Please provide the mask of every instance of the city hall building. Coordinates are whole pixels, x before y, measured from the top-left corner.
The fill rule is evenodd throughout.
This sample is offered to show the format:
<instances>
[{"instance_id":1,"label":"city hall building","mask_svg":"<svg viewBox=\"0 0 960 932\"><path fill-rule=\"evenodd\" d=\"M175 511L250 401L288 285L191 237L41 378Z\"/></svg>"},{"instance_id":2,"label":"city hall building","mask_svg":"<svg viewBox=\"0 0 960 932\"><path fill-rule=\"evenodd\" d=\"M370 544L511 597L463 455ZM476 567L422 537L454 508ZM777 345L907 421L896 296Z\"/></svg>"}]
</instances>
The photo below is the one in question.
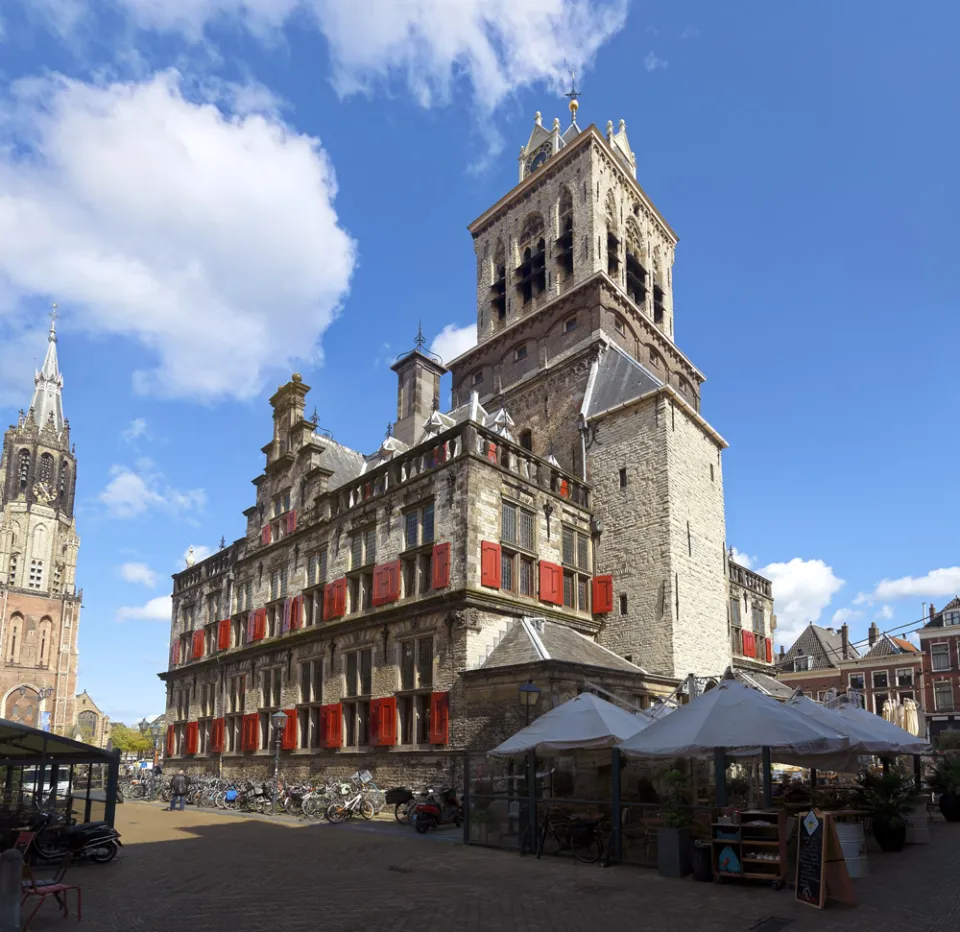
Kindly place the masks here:
<instances>
[{"instance_id":1,"label":"city hall building","mask_svg":"<svg viewBox=\"0 0 960 932\"><path fill-rule=\"evenodd\" d=\"M519 183L470 225L477 259L477 345L456 359L444 362L418 346L397 361L396 421L377 451L365 454L340 445L306 417L308 387L297 374L272 395L272 432L240 539L175 576L167 691L167 756L231 774L271 766L276 738L287 777L370 769L383 785L444 770L458 751L488 749L524 723L518 688L531 680L540 690L534 715L587 688L640 707L670 693L691 673L708 683L732 663L757 673L773 670L770 582L730 562L726 550L722 458L725 441L701 413L702 374L674 342L673 266L677 237L636 180L636 162L624 125L579 129L574 100L568 129L536 123L519 161ZM452 404L441 405L440 377L452 373ZM271 719L284 712L284 726L275 734Z\"/></svg>"}]
</instances>

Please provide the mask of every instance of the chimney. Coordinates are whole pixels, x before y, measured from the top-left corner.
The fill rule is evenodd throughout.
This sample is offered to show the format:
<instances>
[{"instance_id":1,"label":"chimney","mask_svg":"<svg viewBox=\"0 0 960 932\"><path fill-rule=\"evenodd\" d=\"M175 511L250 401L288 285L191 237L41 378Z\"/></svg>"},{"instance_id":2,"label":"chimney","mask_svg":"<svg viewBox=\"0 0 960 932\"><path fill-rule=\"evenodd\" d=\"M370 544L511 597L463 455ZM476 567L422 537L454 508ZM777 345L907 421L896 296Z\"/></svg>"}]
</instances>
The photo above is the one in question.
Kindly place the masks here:
<instances>
[{"instance_id":1,"label":"chimney","mask_svg":"<svg viewBox=\"0 0 960 932\"><path fill-rule=\"evenodd\" d=\"M784 647L781 643L779 655L781 661L785 658L786 652Z\"/></svg>"},{"instance_id":2,"label":"chimney","mask_svg":"<svg viewBox=\"0 0 960 932\"><path fill-rule=\"evenodd\" d=\"M849 629L847 623L845 623L841 626L840 630L842 642L842 659L848 659L849 651Z\"/></svg>"},{"instance_id":3,"label":"chimney","mask_svg":"<svg viewBox=\"0 0 960 932\"><path fill-rule=\"evenodd\" d=\"M935 608L933 603L931 602L929 606L929 617L930 621L933 621L935 616Z\"/></svg>"},{"instance_id":4,"label":"chimney","mask_svg":"<svg viewBox=\"0 0 960 932\"><path fill-rule=\"evenodd\" d=\"M310 386L304 385L300 373L293 373L290 381L284 385L279 387L269 401L273 409L273 440L261 449L267 456L268 466L285 454L295 452L295 446L299 436L297 429L304 420L305 398Z\"/></svg>"},{"instance_id":5,"label":"chimney","mask_svg":"<svg viewBox=\"0 0 960 932\"><path fill-rule=\"evenodd\" d=\"M424 424L439 406L440 390L440 379L448 370L436 359L430 357L422 349L422 335L419 335L417 348L404 356L391 367L398 375L398 394L397 417L393 435L409 447L416 445L422 439Z\"/></svg>"},{"instance_id":6,"label":"chimney","mask_svg":"<svg viewBox=\"0 0 960 932\"><path fill-rule=\"evenodd\" d=\"M879 629L875 622L872 622L868 632L868 643L871 648L875 645L879 635Z\"/></svg>"}]
</instances>

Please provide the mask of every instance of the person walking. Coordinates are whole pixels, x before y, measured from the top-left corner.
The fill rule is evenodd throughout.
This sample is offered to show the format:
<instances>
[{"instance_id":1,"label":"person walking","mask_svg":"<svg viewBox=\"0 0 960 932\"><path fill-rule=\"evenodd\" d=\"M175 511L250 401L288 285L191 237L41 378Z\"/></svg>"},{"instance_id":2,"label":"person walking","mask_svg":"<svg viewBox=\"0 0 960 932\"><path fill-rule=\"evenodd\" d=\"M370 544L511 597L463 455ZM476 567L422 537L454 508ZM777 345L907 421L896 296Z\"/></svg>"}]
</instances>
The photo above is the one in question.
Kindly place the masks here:
<instances>
[{"instance_id":1,"label":"person walking","mask_svg":"<svg viewBox=\"0 0 960 932\"><path fill-rule=\"evenodd\" d=\"M184 811L185 807L185 797L189 787L190 781L185 772L181 769L174 776L171 781L171 801L168 811L173 811L177 809L178 801L180 811Z\"/></svg>"}]
</instances>

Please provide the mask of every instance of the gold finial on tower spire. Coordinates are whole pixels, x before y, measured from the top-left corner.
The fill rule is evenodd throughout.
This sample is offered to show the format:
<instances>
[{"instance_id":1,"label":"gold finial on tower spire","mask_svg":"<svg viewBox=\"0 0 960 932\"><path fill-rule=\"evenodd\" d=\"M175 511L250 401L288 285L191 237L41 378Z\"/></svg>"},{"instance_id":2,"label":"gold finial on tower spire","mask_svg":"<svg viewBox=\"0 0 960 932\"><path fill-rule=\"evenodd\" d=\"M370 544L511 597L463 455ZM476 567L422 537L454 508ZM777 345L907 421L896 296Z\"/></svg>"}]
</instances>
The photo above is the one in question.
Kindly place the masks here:
<instances>
[{"instance_id":1,"label":"gold finial on tower spire","mask_svg":"<svg viewBox=\"0 0 960 932\"><path fill-rule=\"evenodd\" d=\"M571 91L564 95L569 98L569 107L572 122L576 122L576 116L579 106L578 99L580 95L576 88L575 81L575 70L570 68L571 82Z\"/></svg>"}]
</instances>

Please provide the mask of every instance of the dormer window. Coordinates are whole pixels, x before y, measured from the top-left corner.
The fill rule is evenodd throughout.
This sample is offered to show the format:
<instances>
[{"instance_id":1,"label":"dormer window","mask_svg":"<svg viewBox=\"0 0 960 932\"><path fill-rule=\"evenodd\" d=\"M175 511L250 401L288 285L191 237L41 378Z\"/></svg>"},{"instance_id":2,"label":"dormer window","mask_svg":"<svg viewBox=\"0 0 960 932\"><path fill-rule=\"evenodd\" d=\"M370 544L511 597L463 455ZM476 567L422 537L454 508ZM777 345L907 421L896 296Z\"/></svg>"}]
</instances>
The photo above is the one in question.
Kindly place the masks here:
<instances>
[{"instance_id":1,"label":"dormer window","mask_svg":"<svg viewBox=\"0 0 960 932\"><path fill-rule=\"evenodd\" d=\"M571 332L576 328L577 324L577 320L576 315L567 319L564 323L563 331L565 334Z\"/></svg>"},{"instance_id":2,"label":"dormer window","mask_svg":"<svg viewBox=\"0 0 960 932\"><path fill-rule=\"evenodd\" d=\"M618 315L614 315L614 328L617 333L621 335L625 335L625 324L623 319Z\"/></svg>"},{"instance_id":3,"label":"dormer window","mask_svg":"<svg viewBox=\"0 0 960 932\"><path fill-rule=\"evenodd\" d=\"M473 374L472 383L474 386L479 385L483 382L483 371L478 371Z\"/></svg>"},{"instance_id":4,"label":"dormer window","mask_svg":"<svg viewBox=\"0 0 960 932\"><path fill-rule=\"evenodd\" d=\"M943 622L944 626L955 626L960 625L960 611L952 611L945 611L943 615Z\"/></svg>"},{"instance_id":5,"label":"dormer window","mask_svg":"<svg viewBox=\"0 0 960 932\"><path fill-rule=\"evenodd\" d=\"M514 361L520 361L527 358L528 352L527 345L519 346L515 351L514 356Z\"/></svg>"}]
</instances>

